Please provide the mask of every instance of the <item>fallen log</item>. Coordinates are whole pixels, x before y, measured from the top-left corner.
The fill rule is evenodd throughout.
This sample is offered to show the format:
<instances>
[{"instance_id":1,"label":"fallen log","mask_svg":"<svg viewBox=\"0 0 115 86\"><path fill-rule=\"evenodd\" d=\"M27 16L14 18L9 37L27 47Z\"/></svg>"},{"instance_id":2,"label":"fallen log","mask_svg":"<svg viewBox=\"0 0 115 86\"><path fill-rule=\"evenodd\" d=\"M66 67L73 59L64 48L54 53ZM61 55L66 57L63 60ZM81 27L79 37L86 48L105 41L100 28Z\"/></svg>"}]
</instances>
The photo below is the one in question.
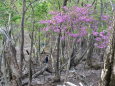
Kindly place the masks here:
<instances>
[{"instance_id":1,"label":"fallen log","mask_svg":"<svg viewBox=\"0 0 115 86\"><path fill-rule=\"evenodd\" d=\"M33 75L32 74L32 78L35 78L40 75L44 73L43 72L47 70L48 68L48 64L46 64L41 70L37 72Z\"/></svg>"},{"instance_id":2,"label":"fallen log","mask_svg":"<svg viewBox=\"0 0 115 86\"><path fill-rule=\"evenodd\" d=\"M42 74L47 70L49 65L47 64L45 64L43 68L39 71L32 75L32 79L37 77ZM23 82L22 86L24 86L28 84L28 80L24 82Z\"/></svg>"},{"instance_id":3,"label":"fallen log","mask_svg":"<svg viewBox=\"0 0 115 86\"><path fill-rule=\"evenodd\" d=\"M65 85L68 86L79 86L77 85L76 85L70 82L65 82Z\"/></svg>"}]
</instances>

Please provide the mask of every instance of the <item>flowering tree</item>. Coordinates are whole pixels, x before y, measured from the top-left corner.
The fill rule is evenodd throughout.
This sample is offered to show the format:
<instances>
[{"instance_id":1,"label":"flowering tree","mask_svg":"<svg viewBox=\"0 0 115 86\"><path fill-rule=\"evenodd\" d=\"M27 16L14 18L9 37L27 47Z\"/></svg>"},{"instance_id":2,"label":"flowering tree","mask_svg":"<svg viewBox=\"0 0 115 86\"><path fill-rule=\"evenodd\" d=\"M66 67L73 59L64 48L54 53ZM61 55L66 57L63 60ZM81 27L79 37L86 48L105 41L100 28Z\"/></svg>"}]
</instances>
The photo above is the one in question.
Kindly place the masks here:
<instances>
[{"instance_id":1,"label":"flowering tree","mask_svg":"<svg viewBox=\"0 0 115 86\"><path fill-rule=\"evenodd\" d=\"M74 38L78 38L78 42L79 42L81 37L85 37L89 35L87 34L93 34L95 37L95 46L99 48L105 48L107 46L109 37L109 32L107 31L107 27L103 30L100 31L100 28L98 26L98 21L93 15L93 11L89 9L92 7L89 5L85 6L87 7L75 7L77 6L70 8L64 7L65 12L51 12L49 13L53 16L50 20L46 20L40 21L40 23L45 24L46 24L46 27L42 29L45 31L52 31L58 33L62 32L61 33L63 34L64 33L67 35L65 36L70 36ZM104 21L105 24L108 24L108 21L109 17L105 15L101 17L101 20ZM67 37L61 36L61 39L63 40ZM110 30L110 27L109 28Z\"/></svg>"},{"instance_id":2,"label":"flowering tree","mask_svg":"<svg viewBox=\"0 0 115 86\"><path fill-rule=\"evenodd\" d=\"M105 25L106 23L106 28L104 29L99 29L103 27L98 25L100 25L99 22L100 19L99 19L94 16L94 12L89 8L93 7L91 5L87 5L84 7L79 7L75 6L70 8L66 7L63 7L64 11L62 11L50 12L50 13L52 16L52 18L48 20L46 20L40 21L41 24L45 24L47 26L42 29L45 31L51 33L53 32L58 34L57 53L56 66L56 70L59 71L59 57L60 57L59 55L60 40L72 39L75 38L78 44L79 43L83 41L82 38L88 38L89 36L90 35L94 37L94 42L95 40L94 45L98 48L106 48L107 44L108 44L109 34L110 34L108 30L109 30L110 30L110 28L108 29L107 23L108 24L109 24L109 20L108 22L109 17L105 15L101 16L101 22L102 20ZM59 72L56 72L58 75L59 76ZM65 41L68 42L73 42L71 41ZM69 50L71 48L70 46ZM57 78L59 79L59 77ZM71 43L70 44L71 46Z\"/></svg>"}]
</instances>

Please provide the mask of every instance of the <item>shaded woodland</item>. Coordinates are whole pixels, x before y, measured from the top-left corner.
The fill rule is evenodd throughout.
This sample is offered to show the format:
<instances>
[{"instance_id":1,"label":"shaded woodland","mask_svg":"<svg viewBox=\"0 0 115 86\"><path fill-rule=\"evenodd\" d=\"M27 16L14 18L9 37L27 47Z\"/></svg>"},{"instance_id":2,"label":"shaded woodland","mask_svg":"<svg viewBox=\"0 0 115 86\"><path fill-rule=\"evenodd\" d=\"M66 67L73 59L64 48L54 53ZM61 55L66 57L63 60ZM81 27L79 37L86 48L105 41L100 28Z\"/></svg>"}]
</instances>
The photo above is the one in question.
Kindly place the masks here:
<instances>
[{"instance_id":1,"label":"shaded woodland","mask_svg":"<svg viewBox=\"0 0 115 86\"><path fill-rule=\"evenodd\" d=\"M115 86L115 0L0 0L0 86Z\"/></svg>"}]
</instances>

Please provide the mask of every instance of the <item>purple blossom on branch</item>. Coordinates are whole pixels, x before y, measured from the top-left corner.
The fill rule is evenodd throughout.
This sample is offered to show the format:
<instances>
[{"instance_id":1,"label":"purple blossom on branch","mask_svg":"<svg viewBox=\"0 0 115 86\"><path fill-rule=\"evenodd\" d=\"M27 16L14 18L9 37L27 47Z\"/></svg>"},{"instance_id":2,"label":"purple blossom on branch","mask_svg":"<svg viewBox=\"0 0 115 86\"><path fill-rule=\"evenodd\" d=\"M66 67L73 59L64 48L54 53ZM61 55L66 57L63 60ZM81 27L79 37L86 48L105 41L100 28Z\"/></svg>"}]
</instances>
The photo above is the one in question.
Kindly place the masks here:
<instances>
[{"instance_id":1,"label":"purple blossom on branch","mask_svg":"<svg viewBox=\"0 0 115 86\"><path fill-rule=\"evenodd\" d=\"M64 12L55 12L53 11L49 13L52 15L52 18L48 20L43 20L38 23L45 24L46 26L47 27L43 28L44 31L48 31L50 30L56 33L60 33L60 32L65 34L67 36L65 37L66 36L63 37L62 35L61 40L67 39L65 38L68 36L70 36L74 38L78 38L77 42L81 42L81 38L83 37L87 37L88 35L89 34L93 34L94 38L95 37L94 41L95 39L95 43L94 45L99 48L106 48L106 47L108 44L110 33L109 31L111 31L111 27L108 27L108 32L107 30L105 31L97 32L99 28L98 27L98 20L95 20L93 16L91 16L93 12L90 12L89 7L93 7L91 5L87 5L84 7L79 7L75 6L70 8L64 7L63 6ZM102 21L103 20L106 21L110 18L108 17L110 16L105 15L101 16ZM88 31L87 28L92 30L90 31L93 33L89 33Z\"/></svg>"}]
</instances>

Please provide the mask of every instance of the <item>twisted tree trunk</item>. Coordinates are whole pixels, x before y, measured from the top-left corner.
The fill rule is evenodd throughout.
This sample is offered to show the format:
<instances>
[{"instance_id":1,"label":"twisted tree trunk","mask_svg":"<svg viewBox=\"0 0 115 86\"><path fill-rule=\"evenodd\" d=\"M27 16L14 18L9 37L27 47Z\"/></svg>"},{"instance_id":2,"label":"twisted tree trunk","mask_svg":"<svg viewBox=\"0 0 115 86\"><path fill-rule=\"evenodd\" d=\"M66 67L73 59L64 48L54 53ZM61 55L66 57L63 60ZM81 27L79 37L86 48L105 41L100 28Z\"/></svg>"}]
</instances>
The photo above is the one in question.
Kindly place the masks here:
<instances>
[{"instance_id":1,"label":"twisted tree trunk","mask_svg":"<svg viewBox=\"0 0 115 86\"><path fill-rule=\"evenodd\" d=\"M113 22L113 26L111 35L110 42L109 46L108 46L106 51L104 65L104 69L102 71L101 77L101 81L99 86L115 86L115 17L114 15Z\"/></svg>"}]
</instances>

